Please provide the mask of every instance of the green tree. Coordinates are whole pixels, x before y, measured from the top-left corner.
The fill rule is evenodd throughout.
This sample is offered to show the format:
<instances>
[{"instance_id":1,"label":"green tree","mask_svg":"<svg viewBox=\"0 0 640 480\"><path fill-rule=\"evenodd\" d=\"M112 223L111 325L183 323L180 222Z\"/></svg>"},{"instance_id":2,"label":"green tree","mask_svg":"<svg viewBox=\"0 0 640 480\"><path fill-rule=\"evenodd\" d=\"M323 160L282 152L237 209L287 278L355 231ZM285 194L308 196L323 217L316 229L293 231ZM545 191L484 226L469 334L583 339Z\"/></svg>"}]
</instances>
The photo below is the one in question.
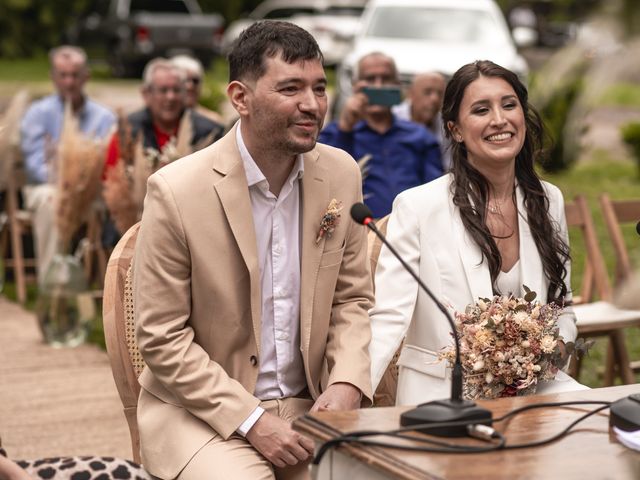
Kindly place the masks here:
<instances>
[{"instance_id":1,"label":"green tree","mask_svg":"<svg viewBox=\"0 0 640 480\"><path fill-rule=\"evenodd\" d=\"M58 0L54 1L46 0L2 0L0 4L0 56L11 58L30 56L44 52L61 41L62 34L72 20L89 7L91 0Z\"/></svg>"},{"instance_id":2,"label":"green tree","mask_svg":"<svg viewBox=\"0 0 640 480\"><path fill-rule=\"evenodd\" d=\"M217 12L222 14L228 23L239 18L244 14L248 13L256 7L262 0L200 0L200 4L204 12Z\"/></svg>"},{"instance_id":3,"label":"green tree","mask_svg":"<svg viewBox=\"0 0 640 480\"><path fill-rule=\"evenodd\" d=\"M637 4L637 0L622 0L619 12L619 17L625 28L626 33L629 37L631 36L640 34L640 10Z\"/></svg>"},{"instance_id":4,"label":"green tree","mask_svg":"<svg viewBox=\"0 0 640 480\"><path fill-rule=\"evenodd\" d=\"M98 4L110 1L104 0L0 0L0 56L6 58L27 57L43 53L52 47L61 43L64 39L64 33L80 15L93 10ZM234 20L243 14L250 11L259 4L261 0L198 0L204 12L219 12L224 16L227 22Z\"/></svg>"}]
</instances>

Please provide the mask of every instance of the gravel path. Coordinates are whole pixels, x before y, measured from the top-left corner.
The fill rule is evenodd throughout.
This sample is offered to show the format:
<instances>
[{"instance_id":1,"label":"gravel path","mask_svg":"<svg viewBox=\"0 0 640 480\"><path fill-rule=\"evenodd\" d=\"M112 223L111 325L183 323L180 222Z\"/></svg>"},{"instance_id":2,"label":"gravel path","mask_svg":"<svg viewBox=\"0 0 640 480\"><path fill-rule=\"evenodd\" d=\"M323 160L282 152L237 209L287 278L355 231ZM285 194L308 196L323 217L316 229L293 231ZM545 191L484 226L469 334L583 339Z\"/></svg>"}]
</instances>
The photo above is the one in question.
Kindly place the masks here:
<instances>
[{"instance_id":1,"label":"gravel path","mask_svg":"<svg viewBox=\"0 0 640 480\"><path fill-rule=\"evenodd\" d=\"M117 392L106 353L93 345L83 345L76 348L58 349L43 344L35 315L0 296L0 413L0 432L3 446L11 459L32 459L45 457L71 455L96 455L132 458L128 428Z\"/></svg>"},{"instance_id":2,"label":"gravel path","mask_svg":"<svg viewBox=\"0 0 640 480\"><path fill-rule=\"evenodd\" d=\"M631 154L621 137L620 129L625 124L633 121L640 122L640 109L620 107L604 107L592 111L587 116L585 121L588 126L583 138L583 144L585 148L581 156L582 160L588 159L592 150L603 150L607 152L610 159L615 160L627 161L631 158Z\"/></svg>"}]
</instances>

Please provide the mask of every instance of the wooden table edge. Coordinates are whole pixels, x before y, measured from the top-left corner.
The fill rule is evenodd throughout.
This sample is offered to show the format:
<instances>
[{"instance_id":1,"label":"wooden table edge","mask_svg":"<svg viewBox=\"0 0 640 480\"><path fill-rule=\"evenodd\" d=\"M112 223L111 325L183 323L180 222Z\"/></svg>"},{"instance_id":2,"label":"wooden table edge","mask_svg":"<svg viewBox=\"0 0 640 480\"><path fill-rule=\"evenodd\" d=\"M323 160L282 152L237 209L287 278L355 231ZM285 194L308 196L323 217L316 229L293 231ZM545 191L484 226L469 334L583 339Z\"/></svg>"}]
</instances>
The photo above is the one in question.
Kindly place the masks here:
<instances>
[{"instance_id":1,"label":"wooden table edge","mask_svg":"<svg viewBox=\"0 0 640 480\"><path fill-rule=\"evenodd\" d=\"M342 444L335 449L349 454L361 460L368 465L376 469L402 479L409 479L442 480L442 477L435 476L417 468L409 463L401 461L397 457L386 455L384 451L381 447L371 446L366 446L366 450L357 445ZM323 443L336 437L341 435L340 431L331 427L322 421L309 415L304 415L293 422L293 428L301 433L309 435ZM331 453L327 451L327 456Z\"/></svg>"}]
</instances>

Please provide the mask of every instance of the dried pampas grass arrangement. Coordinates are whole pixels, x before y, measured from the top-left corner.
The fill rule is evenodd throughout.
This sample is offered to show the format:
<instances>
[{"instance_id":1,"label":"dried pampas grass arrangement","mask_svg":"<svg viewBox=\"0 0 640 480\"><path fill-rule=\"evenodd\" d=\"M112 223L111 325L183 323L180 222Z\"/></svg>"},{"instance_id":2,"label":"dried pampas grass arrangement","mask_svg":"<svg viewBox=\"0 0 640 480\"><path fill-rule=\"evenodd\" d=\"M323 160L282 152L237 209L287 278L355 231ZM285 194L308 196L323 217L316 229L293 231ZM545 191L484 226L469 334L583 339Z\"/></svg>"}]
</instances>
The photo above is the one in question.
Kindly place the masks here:
<instances>
[{"instance_id":1,"label":"dried pampas grass arrangement","mask_svg":"<svg viewBox=\"0 0 640 480\"><path fill-rule=\"evenodd\" d=\"M120 232L125 232L138 221L138 210L133 200L131 193L130 182L123 163L119 161L115 166L107 171L103 191L103 196L117 230Z\"/></svg>"},{"instance_id":2,"label":"dried pampas grass arrangement","mask_svg":"<svg viewBox=\"0 0 640 480\"><path fill-rule=\"evenodd\" d=\"M27 90L21 90L13 96L5 113L0 122L0 191L7 187L13 173L18 165L19 160L21 156L19 152L20 146L20 128L21 120L28 105L30 100Z\"/></svg>"},{"instance_id":3,"label":"dried pampas grass arrangement","mask_svg":"<svg viewBox=\"0 0 640 480\"><path fill-rule=\"evenodd\" d=\"M115 166L107 172L103 194L111 216L119 232L123 233L141 218L148 177L164 166L209 145L213 140L215 131L195 145L191 144L194 133L191 115L187 111L181 119L176 136L171 138L169 142L160 150L143 147L143 139L140 133L133 140L131 136L131 127L126 120L121 116L119 123L120 158Z\"/></svg>"},{"instance_id":4,"label":"dried pampas grass arrangement","mask_svg":"<svg viewBox=\"0 0 640 480\"><path fill-rule=\"evenodd\" d=\"M72 113L71 108L68 103L65 108L62 132L58 145L56 159L56 222L63 251L67 252L73 236L81 225L87 218L89 210L100 189L106 149L106 141L95 139L83 134L79 128L78 120Z\"/></svg>"}]
</instances>

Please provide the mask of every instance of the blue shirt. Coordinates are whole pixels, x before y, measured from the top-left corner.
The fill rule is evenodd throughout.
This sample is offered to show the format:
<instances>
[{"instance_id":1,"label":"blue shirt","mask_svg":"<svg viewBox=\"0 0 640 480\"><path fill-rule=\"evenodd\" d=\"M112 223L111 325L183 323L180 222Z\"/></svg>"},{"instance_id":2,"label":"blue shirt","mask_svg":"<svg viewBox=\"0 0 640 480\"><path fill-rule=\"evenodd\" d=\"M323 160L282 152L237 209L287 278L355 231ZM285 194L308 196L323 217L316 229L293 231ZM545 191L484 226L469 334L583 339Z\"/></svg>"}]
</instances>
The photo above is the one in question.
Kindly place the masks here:
<instances>
[{"instance_id":1,"label":"blue shirt","mask_svg":"<svg viewBox=\"0 0 640 480\"><path fill-rule=\"evenodd\" d=\"M64 113L64 103L59 95L55 94L43 98L33 103L26 112L21 123L21 145L28 182L34 184L41 184L47 182L49 169L47 150L54 147L61 135ZM93 137L104 138L109 134L116 121L116 115L105 107L87 98L78 114L79 127L82 132Z\"/></svg>"},{"instance_id":2,"label":"blue shirt","mask_svg":"<svg viewBox=\"0 0 640 480\"><path fill-rule=\"evenodd\" d=\"M405 190L433 180L443 174L441 155L437 138L421 125L394 117L391 128L382 135L370 128L364 120L357 123L352 132L340 131L336 122L332 122L320 133L319 142L343 149L359 161L366 155L372 155L366 166L363 185L363 192L366 205L371 209L375 218L380 218L390 213L393 201L398 194Z\"/></svg>"},{"instance_id":3,"label":"blue shirt","mask_svg":"<svg viewBox=\"0 0 640 480\"><path fill-rule=\"evenodd\" d=\"M441 153L443 168L448 171L452 166L450 140L446 138L446 135L440 112L433 118L433 128L430 128L425 125L428 131L434 135L439 143ZM392 113L401 119L411 121L411 104L409 100L406 100L402 103L392 107Z\"/></svg>"}]
</instances>

